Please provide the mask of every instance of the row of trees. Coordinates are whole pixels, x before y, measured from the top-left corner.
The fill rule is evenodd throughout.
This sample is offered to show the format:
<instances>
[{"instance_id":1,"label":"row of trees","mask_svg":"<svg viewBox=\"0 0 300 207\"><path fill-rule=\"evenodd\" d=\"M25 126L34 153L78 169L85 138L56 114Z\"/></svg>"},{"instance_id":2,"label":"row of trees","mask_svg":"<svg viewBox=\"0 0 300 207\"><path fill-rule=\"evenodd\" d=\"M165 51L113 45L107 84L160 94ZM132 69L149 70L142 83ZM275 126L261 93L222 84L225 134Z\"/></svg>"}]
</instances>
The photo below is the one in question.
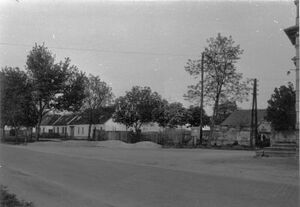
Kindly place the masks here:
<instances>
[{"instance_id":1,"label":"row of trees","mask_svg":"<svg viewBox=\"0 0 300 207\"><path fill-rule=\"evenodd\" d=\"M189 123L193 126L199 125L199 120L200 108L196 107L184 108L181 103L169 103L161 97L158 93L154 92L148 87L142 87L136 86L124 96L120 97L115 100L111 87L97 76L90 75L88 76L71 63L69 57L62 61L56 62L55 57L45 45L35 45L28 55L25 70L20 70L19 68L7 67L1 69L1 126L4 133L4 126L10 126L14 128L16 135L21 127L36 127L38 140L41 121L51 111L62 111L83 112L89 122L89 130L88 137L91 138L91 126L97 122L99 117L99 111L105 107L109 106L115 110L113 118L117 122L125 124L127 127L131 127L138 133L143 124L154 121L158 122L162 126L174 127ZM203 109L204 119L204 123L208 125L209 119Z\"/></svg>"},{"instance_id":2,"label":"row of trees","mask_svg":"<svg viewBox=\"0 0 300 207\"><path fill-rule=\"evenodd\" d=\"M45 115L54 110L80 112L85 111L89 121L89 130L88 137L91 137L91 125L97 122L97 115L100 109L107 106L114 109L113 119L118 122L134 129L137 134L144 123L158 122L161 127L174 127L187 124L194 126L200 126L200 114L202 113L203 126L210 123L212 139L215 124L220 124L231 113L237 109L236 102L241 102L247 99L250 91L249 80L243 80L242 74L236 71L236 64L243 51L233 40L231 36L227 37L218 34L216 38L209 38L203 53L202 58L197 60L188 60L185 69L196 80L195 84L188 86L188 92L183 96L188 100L198 104L203 86L204 104L213 106L213 113L210 119L206 114L204 110L199 107L184 108L180 102L169 103L156 92L152 92L151 88L135 86L123 96L115 99L111 87L97 76L87 75L71 63L69 57L62 61L56 62L55 57L45 45L35 45L28 55L24 72L18 68L6 67L1 70L1 128L7 125L11 126L17 131L21 126L30 127L36 126L38 138L41 121ZM286 88L279 88L268 103L276 108L276 100L282 91L288 94ZM272 110L268 109L268 119L274 119L271 114Z\"/></svg>"},{"instance_id":3,"label":"row of trees","mask_svg":"<svg viewBox=\"0 0 300 207\"><path fill-rule=\"evenodd\" d=\"M51 111L71 111L75 112L84 111L90 111L89 116L90 126L94 120L92 116L93 112L98 108L107 105L111 101L113 96L111 88L97 76L90 75L87 77L85 73L79 70L76 66L72 65L69 57L62 61L56 62L55 57L45 45L35 45L28 55L24 72L18 68L6 67L1 70L1 125L4 134L4 126L8 125L14 128L17 136L20 127L36 127L38 140L39 136L39 130L42 119Z\"/></svg>"}]
</instances>

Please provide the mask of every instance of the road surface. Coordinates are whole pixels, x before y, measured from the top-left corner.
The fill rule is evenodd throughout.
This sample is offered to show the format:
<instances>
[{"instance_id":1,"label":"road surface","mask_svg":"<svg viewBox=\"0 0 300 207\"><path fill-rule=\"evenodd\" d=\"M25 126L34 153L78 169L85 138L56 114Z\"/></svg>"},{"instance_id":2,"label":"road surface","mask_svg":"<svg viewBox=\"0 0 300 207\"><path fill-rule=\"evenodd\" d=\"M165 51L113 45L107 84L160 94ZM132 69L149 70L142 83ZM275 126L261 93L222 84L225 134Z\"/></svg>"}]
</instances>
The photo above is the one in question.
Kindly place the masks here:
<instances>
[{"instance_id":1,"label":"road surface","mask_svg":"<svg viewBox=\"0 0 300 207\"><path fill-rule=\"evenodd\" d=\"M160 207L200 207L251 207L293 207L299 206L299 192L298 161L291 159L261 159L253 158L253 152L213 150L145 149L110 149L95 147L62 146L45 144L41 145L14 146L1 144L0 175L1 183L7 186L9 190L15 193L21 198L34 202L36 206L47 207L60 206L65 207L69 206L76 207L92 206L99 207Z\"/></svg>"}]
</instances>

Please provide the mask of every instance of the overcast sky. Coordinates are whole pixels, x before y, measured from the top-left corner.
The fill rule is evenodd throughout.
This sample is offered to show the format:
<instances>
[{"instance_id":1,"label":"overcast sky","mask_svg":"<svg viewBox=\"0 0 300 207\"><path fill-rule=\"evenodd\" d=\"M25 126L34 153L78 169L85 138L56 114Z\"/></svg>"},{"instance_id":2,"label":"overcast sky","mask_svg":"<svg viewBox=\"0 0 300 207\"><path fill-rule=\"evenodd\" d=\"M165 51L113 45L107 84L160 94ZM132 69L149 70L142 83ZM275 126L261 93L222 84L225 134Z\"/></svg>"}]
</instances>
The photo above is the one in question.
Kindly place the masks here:
<instances>
[{"instance_id":1,"label":"overcast sky","mask_svg":"<svg viewBox=\"0 0 300 207\"><path fill-rule=\"evenodd\" d=\"M261 2L255 1L221 1L209 2L205 1L149 2L117 2L105 1L101 2L91 1L50 1L8 0L0 2L0 67L11 66L24 68L27 54L36 43L40 44L45 43L56 56L57 61L67 57L71 58L72 63L88 74L99 75L101 79L110 84L116 97L123 95L135 85L149 86L169 101L180 101L186 106L191 104L183 99L183 95L187 90L187 85L193 83L193 78L183 69L188 59L199 58L202 51L206 45L206 40L210 37L216 37L218 33L232 36L236 43L240 45L244 52L238 64L238 71L243 73L244 78L257 78L259 86L258 108L267 108L267 102L275 87L285 84L291 80L294 84L295 74L293 70L289 76L286 71L294 68L291 58L296 54L283 29L295 24L295 6L292 0L286 1ZM251 109L251 102L247 102L238 105L245 109Z\"/></svg>"}]
</instances>

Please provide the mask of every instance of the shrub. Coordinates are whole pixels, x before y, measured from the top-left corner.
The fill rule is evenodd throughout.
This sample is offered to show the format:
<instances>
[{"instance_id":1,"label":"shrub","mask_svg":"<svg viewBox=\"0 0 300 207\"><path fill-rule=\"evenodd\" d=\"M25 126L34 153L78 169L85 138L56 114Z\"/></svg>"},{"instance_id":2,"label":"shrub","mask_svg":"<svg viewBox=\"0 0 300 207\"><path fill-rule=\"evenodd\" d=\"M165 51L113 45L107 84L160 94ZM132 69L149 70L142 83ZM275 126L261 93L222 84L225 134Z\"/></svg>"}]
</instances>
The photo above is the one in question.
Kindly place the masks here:
<instances>
[{"instance_id":1,"label":"shrub","mask_svg":"<svg viewBox=\"0 0 300 207\"><path fill-rule=\"evenodd\" d=\"M18 200L16 197L16 195L8 192L6 187L2 185L0 185L0 206L3 207L34 207L34 206L32 202L27 202L22 200Z\"/></svg>"}]
</instances>

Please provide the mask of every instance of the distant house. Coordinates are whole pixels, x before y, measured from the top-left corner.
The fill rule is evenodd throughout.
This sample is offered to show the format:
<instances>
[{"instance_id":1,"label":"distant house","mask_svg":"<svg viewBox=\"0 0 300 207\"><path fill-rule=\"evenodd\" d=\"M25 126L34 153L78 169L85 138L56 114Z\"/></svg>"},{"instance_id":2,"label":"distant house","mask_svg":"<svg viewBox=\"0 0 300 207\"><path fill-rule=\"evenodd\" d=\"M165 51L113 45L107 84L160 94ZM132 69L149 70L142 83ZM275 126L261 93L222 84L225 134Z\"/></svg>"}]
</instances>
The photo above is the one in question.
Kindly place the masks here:
<instances>
[{"instance_id":1,"label":"distant house","mask_svg":"<svg viewBox=\"0 0 300 207\"><path fill-rule=\"evenodd\" d=\"M99 131L107 131L105 132L112 131L127 131L127 130L125 125L114 122L112 118L113 111L109 110L105 111L102 111L99 115L98 117L91 126L91 137L95 136L96 134L94 133L99 133ZM77 116L68 123L68 133L70 137L77 138L87 138L88 136L89 124L89 117L87 113L82 113Z\"/></svg>"},{"instance_id":2,"label":"distant house","mask_svg":"<svg viewBox=\"0 0 300 207\"><path fill-rule=\"evenodd\" d=\"M47 115L43 118L40 126L41 130L40 132L43 133L53 133L53 125L61 116L62 115L54 114L49 114L51 115Z\"/></svg>"},{"instance_id":3,"label":"distant house","mask_svg":"<svg viewBox=\"0 0 300 207\"><path fill-rule=\"evenodd\" d=\"M68 130L68 126L71 121L76 118L77 115L75 114L63 114L65 115L61 115L53 124L53 132L62 136L68 137L69 133L70 135L70 130Z\"/></svg>"},{"instance_id":4,"label":"distant house","mask_svg":"<svg viewBox=\"0 0 300 207\"><path fill-rule=\"evenodd\" d=\"M250 145L251 120L251 110L238 110L234 112L217 127L215 135L217 139L217 144L231 144L237 142L242 145ZM267 139L270 139L271 133L271 123L265 120L266 113L266 109L257 109L258 130L259 136L263 136Z\"/></svg>"}]
</instances>

